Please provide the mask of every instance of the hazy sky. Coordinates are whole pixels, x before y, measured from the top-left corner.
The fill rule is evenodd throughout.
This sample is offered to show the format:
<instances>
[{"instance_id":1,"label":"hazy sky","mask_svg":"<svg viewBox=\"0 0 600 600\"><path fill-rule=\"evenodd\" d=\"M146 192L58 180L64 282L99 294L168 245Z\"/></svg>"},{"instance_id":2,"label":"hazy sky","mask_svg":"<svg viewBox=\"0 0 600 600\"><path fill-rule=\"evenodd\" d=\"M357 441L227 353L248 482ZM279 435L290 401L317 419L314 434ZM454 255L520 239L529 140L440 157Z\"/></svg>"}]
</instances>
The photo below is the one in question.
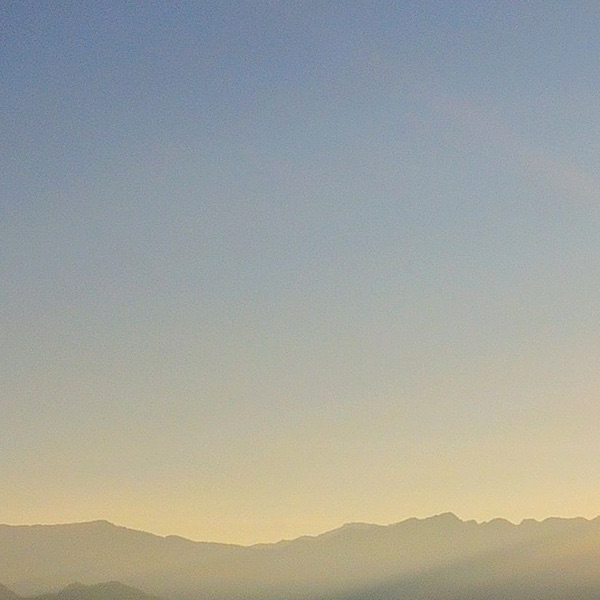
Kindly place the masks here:
<instances>
[{"instance_id":1,"label":"hazy sky","mask_svg":"<svg viewBox=\"0 0 600 600\"><path fill-rule=\"evenodd\" d=\"M271 2L3 2L0 11L0 482L0 523L47 523L105 519L131 527L200 539L249 543L317 533L349 521L390 522L447 511L475 520L600 514L600 169L600 6L599 2L376 2Z\"/></svg>"}]
</instances>

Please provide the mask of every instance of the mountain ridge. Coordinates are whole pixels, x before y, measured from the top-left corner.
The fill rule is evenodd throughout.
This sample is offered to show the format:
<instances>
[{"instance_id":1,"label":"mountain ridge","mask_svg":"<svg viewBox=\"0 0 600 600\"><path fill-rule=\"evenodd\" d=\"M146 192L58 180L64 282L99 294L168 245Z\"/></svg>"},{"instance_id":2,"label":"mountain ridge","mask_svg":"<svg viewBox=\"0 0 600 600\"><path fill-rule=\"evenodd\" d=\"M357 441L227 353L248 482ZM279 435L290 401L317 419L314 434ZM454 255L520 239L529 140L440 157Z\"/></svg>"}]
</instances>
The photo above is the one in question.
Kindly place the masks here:
<instances>
[{"instance_id":1,"label":"mountain ridge","mask_svg":"<svg viewBox=\"0 0 600 600\"><path fill-rule=\"evenodd\" d=\"M205 544L244 548L251 548L259 546L267 546L307 539L316 539L342 531L359 529L366 530L373 530L398 527L410 523L418 523L442 521L483 526L500 523L516 527L527 526L533 524L543 524L549 522L579 522L592 523L600 520L600 515L590 518L580 516L568 517L549 516L542 519L524 518L519 522L515 522L503 517L494 517L488 520L462 519L452 512L447 511L424 517L411 517L398 521L386 524L382 524L366 522L346 522L339 526L316 534L306 534L291 538L282 538L276 541L245 544L212 540L197 540L178 534L168 534L164 535L123 525L117 524L105 519L98 519L77 522L18 524L0 523L0 528L24 529L49 528L73 528L82 526L126 531L166 540L175 540L189 542L195 544Z\"/></svg>"},{"instance_id":2,"label":"mountain ridge","mask_svg":"<svg viewBox=\"0 0 600 600\"><path fill-rule=\"evenodd\" d=\"M89 585L86 585L79 582L73 582L58 591L52 592L48 592L31 596L20 596L4 585L0 583L0 599L3 600L161 600L157 596L149 595L138 589L121 583L117 581L108 581Z\"/></svg>"},{"instance_id":3,"label":"mountain ridge","mask_svg":"<svg viewBox=\"0 0 600 600\"><path fill-rule=\"evenodd\" d=\"M484 592L492 599L498 589L519 586L526 590L518 600L535 599L547 588L564 590L564 598L573 598L574 589L589 589L600 596L600 519L550 517L541 521L526 518L518 524L499 518L480 523L462 520L452 513L442 513L424 519L412 518L388 525L350 523L315 536L304 536L275 543L244 546L211 542L198 542L177 536L161 536L116 525L103 520L72 524L0 526L0 580L24 596L63 588L75 580L87 585L116 580L147 593L173 600L200 600L302 598L309 600L352 598L354 593L367 597L372 593L385 600L401 597L451 600L452 595ZM37 600L77 600L45 597Z\"/></svg>"}]
</instances>

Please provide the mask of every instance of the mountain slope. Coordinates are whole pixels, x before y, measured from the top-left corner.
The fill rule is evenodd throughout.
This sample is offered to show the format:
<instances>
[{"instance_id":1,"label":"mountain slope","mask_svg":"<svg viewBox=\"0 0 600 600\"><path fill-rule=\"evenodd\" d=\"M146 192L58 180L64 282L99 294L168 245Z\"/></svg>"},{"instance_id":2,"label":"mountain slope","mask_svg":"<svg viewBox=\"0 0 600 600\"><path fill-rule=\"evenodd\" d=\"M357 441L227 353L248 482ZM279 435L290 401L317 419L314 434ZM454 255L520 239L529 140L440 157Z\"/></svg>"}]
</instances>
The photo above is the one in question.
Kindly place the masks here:
<instances>
[{"instance_id":1,"label":"mountain slope","mask_svg":"<svg viewBox=\"0 0 600 600\"><path fill-rule=\"evenodd\" d=\"M384 600L401 597L417 600L488 598L582 598L600 598L600 519L548 519L542 522L526 521L517 526L501 519L485 523L465 522L450 513L426 519L411 519L389 526L350 524L318 536L248 547L194 542L176 537L165 538L100 522L67 525L23 527L0 526L0 580L22 593L36 593L65 586L75 580L88 584L115 579L164 597L221 600L228 598L323 598L356 600L374 597ZM46 596L37 600L80 600L75 597L57 598ZM102 600L95 597L86 597L81 600ZM124 596L118 600L139 600Z\"/></svg>"},{"instance_id":2,"label":"mountain slope","mask_svg":"<svg viewBox=\"0 0 600 600\"><path fill-rule=\"evenodd\" d=\"M79 583L73 583L58 592L39 595L33 597L27 600L158 600L158 597L147 594L138 589L115 581L90 585L86 585Z\"/></svg>"},{"instance_id":3,"label":"mountain slope","mask_svg":"<svg viewBox=\"0 0 600 600\"><path fill-rule=\"evenodd\" d=\"M18 595L7 587L0 584L0 600L159 600L158 597L147 594L138 589L113 581L112 582L100 583L93 585L84 585L80 583L73 583L58 592L42 594L28 598L24 598Z\"/></svg>"},{"instance_id":4,"label":"mountain slope","mask_svg":"<svg viewBox=\"0 0 600 600\"><path fill-rule=\"evenodd\" d=\"M75 580L88 584L111 580L117 580L154 592L166 589L161 583L163 575L168 580L186 580L186 573L193 570L205 561L213 559L221 554L235 548L224 544L198 543L172 536L165 538L148 533L116 526L105 521L58 525L12 526L0 525L0 580L19 593L29 595L52 589L63 588ZM169 584L166 588L172 592L173 585Z\"/></svg>"}]
</instances>

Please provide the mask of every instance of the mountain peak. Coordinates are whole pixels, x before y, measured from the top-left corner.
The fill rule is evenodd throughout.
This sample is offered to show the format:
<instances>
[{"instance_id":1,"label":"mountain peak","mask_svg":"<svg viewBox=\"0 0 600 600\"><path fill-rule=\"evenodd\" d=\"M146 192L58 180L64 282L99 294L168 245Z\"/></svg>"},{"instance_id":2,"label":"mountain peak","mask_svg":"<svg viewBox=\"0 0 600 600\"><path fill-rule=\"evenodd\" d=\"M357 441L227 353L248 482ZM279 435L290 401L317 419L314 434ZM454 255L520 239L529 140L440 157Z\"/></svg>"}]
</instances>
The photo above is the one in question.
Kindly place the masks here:
<instances>
[{"instance_id":1,"label":"mountain peak","mask_svg":"<svg viewBox=\"0 0 600 600\"><path fill-rule=\"evenodd\" d=\"M109 521L104 519L100 519L96 520L93 520L80 523L79 524L87 527L101 530L116 529L121 527Z\"/></svg>"},{"instance_id":2,"label":"mountain peak","mask_svg":"<svg viewBox=\"0 0 600 600\"><path fill-rule=\"evenodd\" d=\"M430 517L425 520L432 520L446 522L455 522L453 523L463 522L457 515L452 512L444 512Z\"/></svg>"},{"instance_id":3,"label":"mountain peak","mask_svg":"<svg viewBox=\"0 0 600 600\"><path fill-rule=\"evenodd\" d=\"M88 585L77 582L71 583L58 593L46 596L50 600L154 600L156 597L147 594L139 589L129 586L117 581L110 581Z\"/></svg>"},{"instance_id":4,"label":"mountain peak","mask_svg":"<svg viewBox=\"0 0 600 600\"><path fill-rule=\"evenodd\" d=\"M345 530L362 531L367 530L375 528L380 527L379 525L371 524L364 522L349 522L342 525L341 529Z\"/></svg>"}]
</instances>

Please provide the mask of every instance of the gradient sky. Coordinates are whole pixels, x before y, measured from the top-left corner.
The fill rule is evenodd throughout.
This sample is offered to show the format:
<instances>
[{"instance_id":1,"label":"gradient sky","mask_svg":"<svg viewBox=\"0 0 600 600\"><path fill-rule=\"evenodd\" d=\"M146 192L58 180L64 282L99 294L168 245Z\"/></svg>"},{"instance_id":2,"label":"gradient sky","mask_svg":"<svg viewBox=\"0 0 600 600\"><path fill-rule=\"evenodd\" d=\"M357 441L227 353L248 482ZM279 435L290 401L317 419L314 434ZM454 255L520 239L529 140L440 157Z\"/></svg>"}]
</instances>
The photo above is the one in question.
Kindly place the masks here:
<instances>
[{"instance_id":1,"label":"gradient sky","mask_svg":"<svg viewBox=\"0 0 600 600\"><path fill-rule=\"evenodd\" d=\"M251 543L318 533L352 520L385 523L452 510L462 518L596 516L600 511L600 168L600 4L595 2L279 2L3 2L0 11L0 409L0 523L51 523L101 519L162 534L174 533L195 539Z\"/></svg>"}]
</instances>

